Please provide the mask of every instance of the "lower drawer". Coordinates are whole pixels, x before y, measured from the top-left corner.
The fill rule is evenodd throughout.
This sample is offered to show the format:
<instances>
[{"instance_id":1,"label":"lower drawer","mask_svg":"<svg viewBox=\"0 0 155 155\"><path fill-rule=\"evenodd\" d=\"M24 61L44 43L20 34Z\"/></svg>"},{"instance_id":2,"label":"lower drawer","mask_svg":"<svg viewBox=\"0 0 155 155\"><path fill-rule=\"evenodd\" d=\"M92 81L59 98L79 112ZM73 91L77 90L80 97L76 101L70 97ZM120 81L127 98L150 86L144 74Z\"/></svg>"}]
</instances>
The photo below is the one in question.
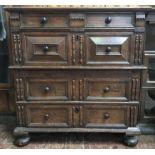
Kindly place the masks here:
<instances>
[{"instance_id":1,"label":"lower drawer","mask_svg":"<svg viewBox=\"0 0 155 155\"><path fill-rule=\"evenodd\" d=\"M64 105L58 105L60 106L54 105L51 106L47 105L38 105L40 106L32 105L28 105L30 106L26 106L26 121L27 126L32 127L66 127L70 127L72 123L72 108L70 106Z\"/></svg>"},{"instance_id":2,"label":"lower drawer","mask_svg":"<svg viewBox=\"0 0 155 155\"><path fill-rule=\"evenodd\" d=\"M130 122L130 106L122 105L103 105L95 104L97 105L92 104L88 104L82 105L77 104L71 105L73 104L64 105L66 104L48 105L50 104L46 105L38 104L40 105L33 104L29 104L25 106L25 116L26 126L31 127L50 127L61 128L74 127L79 128L83 127L88 128L126 128L129 126ZM16 114L20 115L20 111Z\"/></svg>"},{"instance_id":3,"label":"lower drawer","mask_svg":"<svg viewBox=\"0 0 155 155\"><path fill-rule=\"evenodd\" d=\"M115 106L97 105L91 105L93 106L88 105L83 107L83 123L85 127L90 128L94 128L98 127L101 128L103 127L124 128L128 127L130 118L130 111L128 106Z\"/></svg>"}]
</instances>

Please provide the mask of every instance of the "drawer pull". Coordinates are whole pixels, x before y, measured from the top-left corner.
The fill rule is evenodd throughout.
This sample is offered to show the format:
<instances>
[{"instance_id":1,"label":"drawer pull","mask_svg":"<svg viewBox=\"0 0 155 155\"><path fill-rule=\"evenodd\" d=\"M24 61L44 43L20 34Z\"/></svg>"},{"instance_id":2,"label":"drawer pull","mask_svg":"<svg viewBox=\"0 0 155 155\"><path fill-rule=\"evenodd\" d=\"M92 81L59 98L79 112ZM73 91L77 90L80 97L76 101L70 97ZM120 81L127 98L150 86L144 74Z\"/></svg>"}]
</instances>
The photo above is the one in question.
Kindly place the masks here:
<instances>
[{"instance_id":1,"label":"drawer pull","mask_svg":"<svg viewBox=\"0 0 155 155\"><path fill-rule=\"evenodd\" d=\"M104 119L106 119L110 118L110 114L108 113L104 113L103 115Z\"/></svg>"},{"instance_id":2,"label":"drawer pull","mask_svg":"<svg viewBox=\"0 0 155 155\"><path fill-rule=\"evenodd\" d=\"M80 112L80 108L81 107L77 106L75 108L75 113L79 113Z\"/></svg>"},{"instance_id":3,"label":"drawer pull","mask_svg":"<svg viewBox=\"0 0 155 155\"><path fill-rule=\"evenodd\" d=\"M46 24L47 22L47 18L45 17L41 17L40 20L41 25L42 24Z\"/></svg>"},{"instance_id":4,"label":"drawer pull","mask_svg":"<svg viewBox=\"0 0 155 155\"><path fill-rule=\"evenodd\" d=\"M49 117L49 114L45 114L44 117L45 121L48 121Z\"/></svg>"},{"instance_id":5,"label":"drawer pull","mask_svg":"<svg viewBox=\"0 0 155 155\"><path fill-rule=\"evenodd\" d=\"M112 22L112 18L110 16L105 18L105 22L106 24L110 24Z\"/></svg>"},{"instance_id":6,"label":"drawer pull","mask_svg":"<svg viewBox=\"0 0 155 155\"><path fill-rule=\"evenodd\" d=\"M108 53L111 52L111 48L112 47L108 46L105 51Z\"/></svg>"},{"instance_id":7,"label":"drawer pull","mask_svg":"<svg viewBox=\"0 0 155 155\"><path fill-rule=\"evenodd\" d=\"M108 86L104 88L104 92L107 93L110 91L110 87Z\"/></svg>"},{"instance_id":8,"label":"drawer pull","mask_svg":"<svg viewBox=\"0 0 155 155\"><path fill-rule=\"evenodd\" d=\"M49 48L48 45L44 45L43 49L45 53L46 52L50 49Z\"/></svg>"},{"instance_id":9,"label":"drawer pull","mask_svg":"<svg viewBox=\"0 0 155 155\"><path fill-rule=\"evenodd\" d=\"M44 89L45 93L48 93L50 89L47 85Z\"/></svg>"}]
</instances>

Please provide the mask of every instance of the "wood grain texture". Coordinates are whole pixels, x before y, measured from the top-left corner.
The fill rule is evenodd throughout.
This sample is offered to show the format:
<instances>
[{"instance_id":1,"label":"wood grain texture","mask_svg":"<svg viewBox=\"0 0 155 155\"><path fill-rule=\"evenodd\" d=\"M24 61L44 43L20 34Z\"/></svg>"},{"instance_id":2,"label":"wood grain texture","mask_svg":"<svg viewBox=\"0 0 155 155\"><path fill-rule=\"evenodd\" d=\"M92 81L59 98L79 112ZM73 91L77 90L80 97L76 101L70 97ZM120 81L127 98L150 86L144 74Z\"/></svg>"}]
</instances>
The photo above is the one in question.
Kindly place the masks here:
<instances>
[{"instance_id":1,"label":"wood grain texture","mask_svg":"<svg viewBox=\"0 0 155 155\"><path fill-rule=\"evenodd\" d=\"M37 11L38 8L33 7L25 8L20 7L10 11L8 7L8 24L11 36L10 40L11 42L10 50L12 57L15 61L11 61L10 68L13 72L14 82L16 93L16 104L17 106L18 124L23 127L14 129L14 134L20 136L34 132L98 132L123 133L127 135L137 135L140 133L137 124L138 111L137 109L140 104L141 83L143 70L146 66L143 64L144 30L144 22L145 16L144 12L132 11L122 11L93 9L83 9L78 8L66 9L53 12L47 8L43 8ZM16 20L9 19L13 16ZM76 146L72 145L69 147L73 148Z\"/></svg>"}]
</instances>

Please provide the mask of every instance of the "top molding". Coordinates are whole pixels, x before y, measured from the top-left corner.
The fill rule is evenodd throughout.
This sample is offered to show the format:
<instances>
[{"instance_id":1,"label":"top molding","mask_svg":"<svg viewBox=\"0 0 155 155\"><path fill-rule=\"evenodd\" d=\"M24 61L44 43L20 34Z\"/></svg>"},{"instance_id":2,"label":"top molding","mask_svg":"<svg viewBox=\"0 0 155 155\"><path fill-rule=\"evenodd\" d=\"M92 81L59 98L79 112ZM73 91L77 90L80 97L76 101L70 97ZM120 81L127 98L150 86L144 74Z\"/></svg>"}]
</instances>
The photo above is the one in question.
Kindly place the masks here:
<instances>
[{"instance_id":1,"label":"top molding","mask_svg":"<svg viewBox=\"0 0 155 155\"><path fill-rule=\"evenodd\" d=\"M7 5L3 7L5 8L5 10L34 10L38 11L36 10L49 10L54 9L59 10L63 9L68 10L75 10L73 9L82 10L87 9L87 10L91 9L89 10L95 10L95 9L99 10L112 11L110 10L115 11L129 11L127 10L136 11L151 11L152 9L155 10L155 8L152 7L154 6L148 5L145 6L139 5L140 6L136 5L119 5L121 6L117 5Z\"/></svg>"}]
</instances>

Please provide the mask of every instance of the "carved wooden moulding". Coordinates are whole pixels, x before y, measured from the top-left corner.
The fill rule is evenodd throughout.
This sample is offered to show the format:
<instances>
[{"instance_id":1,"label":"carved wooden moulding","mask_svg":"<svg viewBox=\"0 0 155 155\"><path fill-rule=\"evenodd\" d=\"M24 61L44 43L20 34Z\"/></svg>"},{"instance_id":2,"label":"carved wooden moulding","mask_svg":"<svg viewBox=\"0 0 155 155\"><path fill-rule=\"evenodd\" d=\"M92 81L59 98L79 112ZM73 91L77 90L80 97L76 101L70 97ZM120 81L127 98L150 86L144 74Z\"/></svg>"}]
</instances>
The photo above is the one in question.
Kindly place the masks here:
<instances>
[{"instance_id":1,"label":"carved wooden moulding","mask_svg":"<svg viewBox=\"0 0 155 155\"><path fill-rule=\"evenodd\" d=\"M71 27L84 27L85 25L85 16L86 15L77 13L74 13L70 14L69 18L69 22Z\"/></svg>"},{"instance_id":2,"label":"carved wooden moulding","mask_svg":"<svg viewBox=\"0 0 155 155\"><path fill-rule=\"evenodd\" d=\"M139 27L144 27L145 25L145 13L143 12L137 12L136 15L136 26Z\"/></svg>"}]
</instances>

